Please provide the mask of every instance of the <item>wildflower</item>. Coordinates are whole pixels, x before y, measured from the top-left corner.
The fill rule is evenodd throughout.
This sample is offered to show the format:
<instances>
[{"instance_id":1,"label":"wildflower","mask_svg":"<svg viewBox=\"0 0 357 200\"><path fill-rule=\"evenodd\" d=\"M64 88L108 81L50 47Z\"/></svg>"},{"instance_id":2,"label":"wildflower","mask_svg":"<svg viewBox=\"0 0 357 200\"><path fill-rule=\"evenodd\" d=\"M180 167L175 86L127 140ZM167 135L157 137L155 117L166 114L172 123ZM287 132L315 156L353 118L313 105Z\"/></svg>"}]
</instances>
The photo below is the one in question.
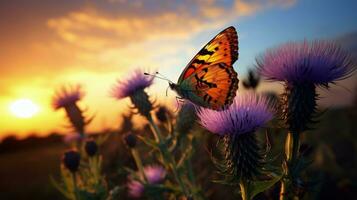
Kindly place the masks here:
<instances>
[{"instance_id":1,"label":"wildflower","mask_svg":"<svg viewBox=\"0 0 357 200\"><path fill-rule=\"evenodd\" d=\"M137 142L136 137L134 134L130 133L124 136L125 145L126 144L129 148L133 148L135 147Z\"/></svg>"},{"instance_id":2,"label":"wildflower","mask_svg":"<svg viewBox=\"0 0 357 200\"><path fill-rule=\"evenodd\" d=\"M66 87L64 86L57 90L54 96L53 95L52 104L54 109L57 110L63 108L65 109L67 116L73 127L79 134L83 136L84 134L84 129L85 125L89 123L89 121L86 121L82 110L78 107L77 102L83 98L84 94L80 85L78 85L72 86L74 85Z\"/></svg>"},{"instance_id":3,"label":"wildflower","mask_svg":"<svg viewBox=\"0 0 357 200\"><path fill-rule=\"evenodd\" d=\"M260 170L263 160L260 147L253 133L267 122L272 119L273 116L272 111L268 104L268 100L263 96L257 96L253 93L249 93L237 96L234 100L232 105L227 110L219 111L203 108L198 109L198 116L200 120L200 124L213 133L223 137L224 147L224 151L223 151L225 159L224 163L225 167L224 172L235 181L243 179L245 180L250 179L260 174Z\"/></svg>"},{"instance_id":4,"label":"wildflower","mask_svg":"<svg viewBox=\"0 0 357 200\"><path fill-rule=\"evenodd\" d=\"M261 57L257 61L257 66L262 76L271 81L280 81L284 82L285 90L281 97L281 105L282 117L289 131L286 139L285 148L285 159L283 164L284 174L281 187L280 196L281 199L292 198L299 195L296 191L299 187L301 181L300 174L304 168L296 166L299 161L300 133L309 129L309 125L313 122L313 118L316 112L316 100L319 98L315 88L320 86L328 89L330 83L349 77L355 71L356 65L352 60L350 55L335 44L324 41L319 41L309 42L305 41L301 42L289 43L268 51Z\"/></svg>"},{"instance_id":5,"label":"wildflower","mask_svg":"<svg viewBox=\"0 0 357 200\"><path fill-rule=\"evenodd\" d=\"M98 146L96 142L92 139L88 140L85 143L85 150L88 156L92 157L96 154L98 150Z\"/></svg>"},{"instance_id":6,"label":"wildflower","mask_svg":"<svg viewBox=\"0 0 357 200\"><path fill-rule=\"evenodd\" d=\"M143 194L144 190L144 186L141 182L134 180L130 180L128 184L128 186L129 196L135 198L140 198Z\"/></svg>"},{"instance_id":7,"label":"wildflower","mask_svg":"<svg viewBox=\"0 0 357 200\"><path fill-rule=\"evenodd\" d=\"M65 167L73 173L74 173L78 170L80 162L80 154L75 150L70 150L66 152L65 152L62 159L62 163L63 163Z\"/></svg>"},{"instance_id":8,"label":"wildflower","mask_svg":"<svg viewBox=\"0 0 357 200\"><path fill-rule=\"evenodd\" d=\"M141 115L146 116L144 117L149 117L150 113L150 112L153 108L152 102L149 100L149 96L148 95L144 90L146 88L150 86L153 82L153 77L147 76L145 76L143 72L139 69L138 69L134 71L134 73L130 77L125 80L119 80L117 81L117 85L113 88L112 93L113 97L117 98L118 99L122 99L128 97L130 98L135 107Z\"/></svg>"},{"instance_id":9,"label":"wildflower","mask_svg":"<svg viewBox=\"0 0 357 200\"><path fill-rule=\"evenodd\" d=\"M146 177L148 183L146 184L160 184L164 179L166 175L166 172L164 168L160 166L156 165L152 165L150 166L146 166L144 169L144 173ZM145 188L142 182L138 181L139 180L134 180L131 178L129 178L128 188L129 192L129 196L137 198L141 197L143 195Z\"/></svg>"},{"instance_id":10,"label":"wildflower","mask_svg":"<svg viewBox=\"0 0 357 200\"><path fill-rule=\"evenodd\" d=\"M262 76L269 80L276 81L283 81L285 84L285 91L282 97L283 113L283 117L291 132L299 133L308 129L308 124L312 122L313 115L316 111L316 100L318 96L316 92L316 86L320 86L328 88L330 84L348 77L352 74L356 67L355 63L352 62L350 55L335 44L324 41L319 41L309 42L306 41L302 42L288 43L274 49L269 50L261 57L257 59L258 70Z\"/></svg>"},{"instance_id":11,"label":"wildflower","mask_svg":"<svg viewBox=\"0 0 357 200\"><path fill-rule=\"evenodd\" d=\"M166 175L166 172L164 168L160 166L156 165L149 165L151 166L146 166L144 169L144 173L147 179L149 184L158 184L162 182Z\"/></svg>"}]
</instances>

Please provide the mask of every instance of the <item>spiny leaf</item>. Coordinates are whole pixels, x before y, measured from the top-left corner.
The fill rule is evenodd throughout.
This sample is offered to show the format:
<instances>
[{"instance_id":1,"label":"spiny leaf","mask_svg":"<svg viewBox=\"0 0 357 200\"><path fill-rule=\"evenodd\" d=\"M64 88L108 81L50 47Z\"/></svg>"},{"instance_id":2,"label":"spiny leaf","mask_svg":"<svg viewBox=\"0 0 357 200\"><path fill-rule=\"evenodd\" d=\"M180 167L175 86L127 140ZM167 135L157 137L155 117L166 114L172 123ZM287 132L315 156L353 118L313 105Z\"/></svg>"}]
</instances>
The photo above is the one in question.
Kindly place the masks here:
<instances>
[{"instance_id":1,"label":"spiny leaf","mask_svg":"<svg viewBox=\"0 0 357 200\"><path fill-rule=\"evenodd\" d=\"M258 194L270 188L282 178L282 175L274 174L273 175L272 179L268 180L260 181L255 181L249 182L248 187L248 192L250 197L252 198Z\"/></svg>"}]
</instances>

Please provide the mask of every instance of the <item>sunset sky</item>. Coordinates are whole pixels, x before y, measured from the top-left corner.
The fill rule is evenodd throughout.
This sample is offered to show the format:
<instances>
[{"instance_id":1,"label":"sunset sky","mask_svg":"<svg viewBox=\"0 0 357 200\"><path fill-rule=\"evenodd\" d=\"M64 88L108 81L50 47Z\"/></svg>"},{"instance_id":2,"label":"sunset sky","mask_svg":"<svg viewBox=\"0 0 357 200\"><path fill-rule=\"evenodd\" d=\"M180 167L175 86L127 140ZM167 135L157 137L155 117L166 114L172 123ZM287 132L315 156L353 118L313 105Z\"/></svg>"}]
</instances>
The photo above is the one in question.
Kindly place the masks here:
<instances>
[{"instance_id":1,"label":"sunset sky","mask_svg":"<svg viewBox=\"0 0 357 200\"><path fill-rule=\"evenodd\" d=\"M64 127L67 123L64 119L64 112L54 112L51 107L51 98L55 89L64 84L82 84L86 95L80 106L88 109L88 115L96 115L88 130L92 131L118 127L119 115L129 105L129 101L118 102L109 96L111 88L116 81L137 67L159 71L175 82L184 67L201 47L220 31L231 25L236 27L239 37L240 57L234 66L241 80L249 67L253 66L255 57L269 48L291 40L330 39L338 42L355 55L357 51L357 0L237 0L233 1L223 0L100 0L96 1L80 0L57 1L53 0L2 0L0 4L0 139L9 134L21 136L36 132L40 135L45 135L54 130L64 131ZM357 80L355 76L332 89L332 94L325 94L323 103L328 106L347 105L351 100ZM22 99L29 100L35 105L33 117L23 118L15 115L11 108L14 102ZM172 103L171 97L176 95L169 91L169 98L164 95L168 82L156 80L155 85L148 91L161 102Z\"/></svg>"}]
</instances>

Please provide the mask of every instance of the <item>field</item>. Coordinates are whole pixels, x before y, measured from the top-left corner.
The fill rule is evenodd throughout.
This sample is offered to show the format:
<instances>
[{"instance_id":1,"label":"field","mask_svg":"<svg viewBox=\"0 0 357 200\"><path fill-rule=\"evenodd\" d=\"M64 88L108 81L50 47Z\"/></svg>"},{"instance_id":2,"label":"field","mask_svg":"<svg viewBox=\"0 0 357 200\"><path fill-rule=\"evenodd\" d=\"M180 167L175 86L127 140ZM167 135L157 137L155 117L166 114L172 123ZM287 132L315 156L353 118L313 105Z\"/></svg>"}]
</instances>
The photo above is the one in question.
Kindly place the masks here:
<instances>
[{"instance_id":1,"label":"field","mask_svg":"<svg viewBox=\"0 0 357 200\"><path fill-rule=\"evenodd\" d=\"M313 146L312 157L314 161L313 165L309 168L309 172L313 178L314 186L310 195L305 199L353 199L353 196L357 195L357 173L355 169L357 168L356 150L357 140L357 124L355 123L357 118L357 107L350 107L330 110L326 111L321 118L321 122L314 132L304 134L304 141ZM1 146L0 163L0 186L1 190L0 195L0 199L64 199L61 195L51 184L49 179L50 175L58 179L59 172L59 166L61 155L67 147L62 141L61 136L53 135L48 138L35 138L33 137L20 141L8 139L3 142ZM199 179L203 187L211 188L205 192L210 195L210 199L229 199L232 195L228 195L230 190L228 186L218 186L211 181L215 178L214 172L214 168L208 157L208 153L207 149L214 149L215 138L206 132L199 131L199 127L196 127L196 133L202 135L200 143L200 151L196 152L195 167L196 172L200 172ZM121 164L133 166L133 161L128 155L128 150L124 148L118 133L112 133L114 136L106 143L102 145L101 150L104 154L105 166L104 168L108 173L112 182L117 181L125 184L125 178L114 170ZM281 147L276 145L282 139L283 133L271 133L273 152L278 152ZM256 199L272 199L272 190L260 195ZM124 200L127 191L123 191L122 196Z\"/></svg>"}]
</instances>

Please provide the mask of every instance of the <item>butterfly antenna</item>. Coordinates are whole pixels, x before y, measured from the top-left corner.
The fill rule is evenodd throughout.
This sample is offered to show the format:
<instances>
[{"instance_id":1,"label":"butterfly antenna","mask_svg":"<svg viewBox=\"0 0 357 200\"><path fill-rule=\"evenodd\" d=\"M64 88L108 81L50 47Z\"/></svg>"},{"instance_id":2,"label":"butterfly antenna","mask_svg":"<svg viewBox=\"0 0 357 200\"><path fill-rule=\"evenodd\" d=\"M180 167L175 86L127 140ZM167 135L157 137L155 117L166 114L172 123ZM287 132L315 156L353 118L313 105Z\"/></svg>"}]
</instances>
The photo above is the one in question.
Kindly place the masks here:
<instances>
[{"instance_id":1,"label":"butterfly antenna","mask_svg":"<svg viewBox=\"0 0 357 200\"><path fill-rule=\"evenodd\" d=\"M159 76L166 80L170 82L171 84L172 82L172 81L162 74L158 72L156 72L156 75L161 75Z\"/></svg>"},{"instance_id":2,"label":"butterfly antenna","mask_svg":"<svg viewBox=\"0 0 357 200\"><path fill-rule=\"evenodd\" d=\"M172 83L172 81L158 73L157 71L156 74L152 74L144 72L144 75L150 76L156 78L167 81L170 83ZM159 75L161 76L158 76Z\"/></svg>"}]
</instances>

